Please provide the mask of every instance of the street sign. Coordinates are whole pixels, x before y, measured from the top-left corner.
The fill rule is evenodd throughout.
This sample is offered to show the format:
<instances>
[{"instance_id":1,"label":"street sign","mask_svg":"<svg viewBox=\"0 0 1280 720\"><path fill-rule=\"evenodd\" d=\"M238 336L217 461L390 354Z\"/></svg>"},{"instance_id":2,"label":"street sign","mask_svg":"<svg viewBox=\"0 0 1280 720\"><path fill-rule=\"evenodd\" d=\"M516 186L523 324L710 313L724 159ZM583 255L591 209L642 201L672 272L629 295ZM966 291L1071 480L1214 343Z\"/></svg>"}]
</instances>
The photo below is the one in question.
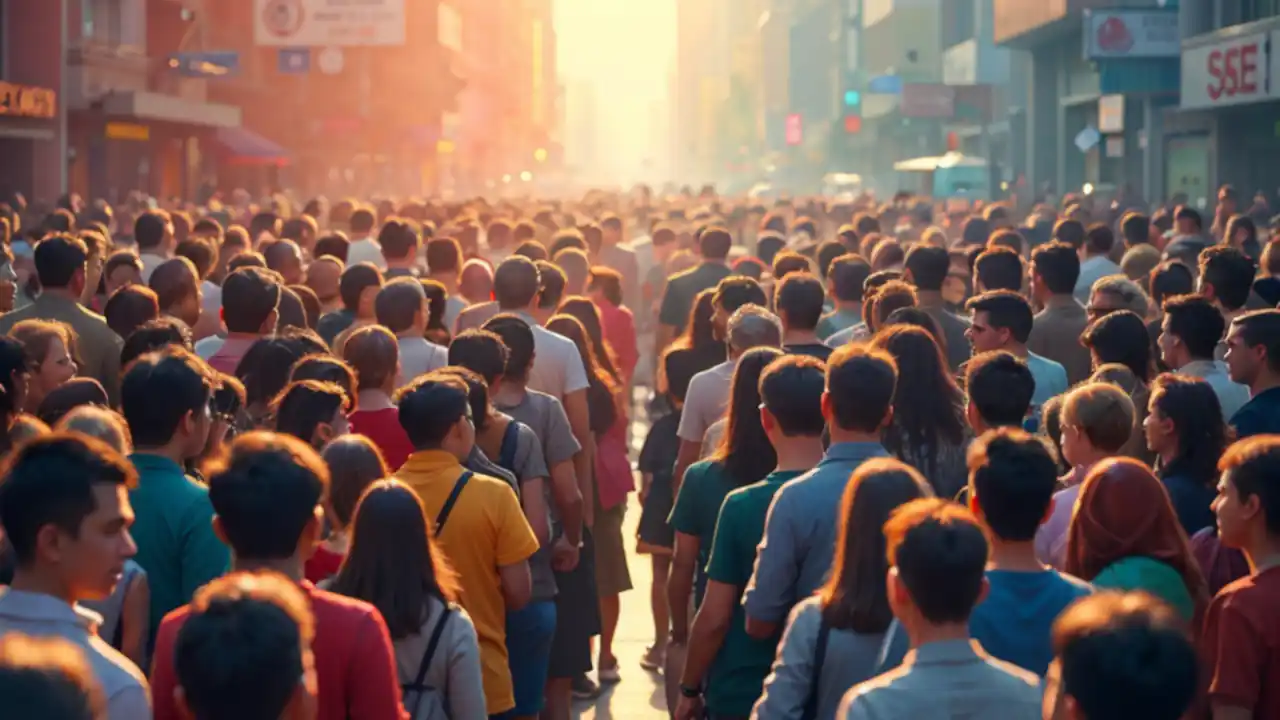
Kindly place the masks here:
<instances>
[{"instance_id":1,"label":"street sign","mask_svg":"<svg viewBox=\"0 0 1280 720\"><path fill-rule=\"evenodd\" d=\"M254 0L254 43L259 46L283 47L362 46L398 46L406 43L406 0L361 0L357 3L346 0Z\"/></svg>"},{"instance_id":2,"label":"street sign","mask_svg":"<svg viewBox=\"0 0 1280 720\"><path fill-rule=\"evenodd\" d=\"M283 74L305 74L310 71L311 61L311 50L307 48L280 48L278 52L278 71Z\"/></svg>"},{"instance_id":3,"label":"street sign","mask_svg":"<svg viewBox=\"0 0 1280 720\"><path fill-rule=\"evenodd\" d=\"M333 75L341 73L345 65L345 57L341 48L334 46L324 48L317 54L317 65L322 74Z\"/></svg>"},{"instance_id":4,"label":"street sign","mask_svg":"<svg viewBox=\"0 0 1280 720\"><path fill-rule=\"evenodd\" d=\"M803 125L802 116L796 112L787 116L786 121L786 143L790 146L796 146L802 143L803 135Z\"/></svg>"},{"instance_id":5,"label":"street sign","mask_svg":"<svg viewBox=\"0 0 1280 720\"><path fill-rule=\"evenodd\" d=\"M908 118L924 118L947 119L954 117L956 91L953 87L940 84L907 84L903 89L900 107L901 116Z\"/></svg>"},{"instance_id":6,"label":"street sign","mask_svg":"<svg viewBox=\"0 0 1280 720\"><path fill-rule=\"evenodd\" d=\"M873 94L898 95L902 93L903 89L903 84L900 76L892 75L873 77L868 84L868 92Z\"/></svg>"},{"instance_id":7,"label":"street sign","mask_svg":"<svg viewBox=\"0 0 1280 720\"><path fill-rule=\"evenodd\" d=\"M238 52L232 51L205 52L176 53L169 56L167 64L170 70L186 77L213 79L237 75L240 71L240 57Z\"/></svg>"}]
</instances>

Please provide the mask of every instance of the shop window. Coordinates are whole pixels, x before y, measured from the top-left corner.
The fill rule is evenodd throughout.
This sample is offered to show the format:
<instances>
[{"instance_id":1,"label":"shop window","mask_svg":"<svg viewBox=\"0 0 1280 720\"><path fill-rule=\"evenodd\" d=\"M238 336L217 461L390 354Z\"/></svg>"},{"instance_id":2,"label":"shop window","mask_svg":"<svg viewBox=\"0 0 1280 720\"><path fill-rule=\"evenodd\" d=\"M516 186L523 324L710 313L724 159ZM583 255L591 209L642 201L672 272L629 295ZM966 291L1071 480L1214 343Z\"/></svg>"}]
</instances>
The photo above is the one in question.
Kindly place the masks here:
<instances>
[{"instance_id":1,"label":"shop window","mask_svg":"<svg viewBox=\"0 0 1280 720\"><path fill-rule=\"evenodd\" d=\"M1280 16L1280 0L1234 0L1227 2L1222 2L1222 18L1224 27L1251 22L1272 17Z\"/></svg>"},{"instance_id":2,"label":"shop window","mask_svg":"<svg viewBox=\"0 0 1280 720\"><path fill-rule=\"evenodd\" d=\"M942 12L942 48L949 48L974 37L976 33L977 0L955 0L943 5Z\"/></svg>"},{"instance_id":3,"label":"shop window","mask_svg":"<svg viewBox=\"0 0 1280 720\"><path fill-rule=\"evenodd\" d=\"M146 0L81 0L82 37L85 41L110 47L129 46L141 49L145 49L146 19Z\"/></svg>"}]
</instances>

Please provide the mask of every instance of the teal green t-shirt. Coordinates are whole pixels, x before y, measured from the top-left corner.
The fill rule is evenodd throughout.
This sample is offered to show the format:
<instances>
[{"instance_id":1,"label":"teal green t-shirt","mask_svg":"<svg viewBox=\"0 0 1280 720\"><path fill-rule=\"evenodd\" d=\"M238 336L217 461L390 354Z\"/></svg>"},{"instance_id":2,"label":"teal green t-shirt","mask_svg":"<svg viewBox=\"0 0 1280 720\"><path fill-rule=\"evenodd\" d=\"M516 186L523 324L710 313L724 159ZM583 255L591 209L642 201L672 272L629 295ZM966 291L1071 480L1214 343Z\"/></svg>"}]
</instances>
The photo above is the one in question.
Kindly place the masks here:
<instances>
[{"instance_id":1,"label":"teal green t-shirt","mask_svg":"<svg viewBox=\"0 0 1280 720\"><path fill-rule=\"evenodd\" d=\"M715 715L747 717L759 696L774 660L780 635L764 640L756 640L747 635L745 628L746 616L740 598L753 573L757 547L763 538L768 510L775 494L784 483L801 475L803 471L775 471L760 482L730 492L723 502L716 525L707 572L708 579L736 587L739 594L728 631L709 671L705 699L707 708Z\"/></svg>"},{"instance_id":2,"label":"teal green t-shirt","mask_svg":"<svg viewBox=\"0 0 1280 720\"><path fill-rule=\"evenodd\" d=\"M674 531L695 537L700 541L695 578L694 596L695 608L701 604L706 584L706 571L719 512L724 499L735 487L722 464L708 460L695 463L688 468L678 491L668 522Z\"/></svg>"},{"instance_id":3,"label":"teal green t-shirt","mask_svg":"<svg viewBox=\"0 0 1280 720\"><path fill-rule=\"evenodd\" d=\"M1159 560L1141 556L1130 556L1115 562L1103 569L1090 583L1098 590L1145 591L1168 603L1188 622L1193 620L1195 609L1194 601L1181 575L1171 566Z\"/></svg>"}]
</instances>

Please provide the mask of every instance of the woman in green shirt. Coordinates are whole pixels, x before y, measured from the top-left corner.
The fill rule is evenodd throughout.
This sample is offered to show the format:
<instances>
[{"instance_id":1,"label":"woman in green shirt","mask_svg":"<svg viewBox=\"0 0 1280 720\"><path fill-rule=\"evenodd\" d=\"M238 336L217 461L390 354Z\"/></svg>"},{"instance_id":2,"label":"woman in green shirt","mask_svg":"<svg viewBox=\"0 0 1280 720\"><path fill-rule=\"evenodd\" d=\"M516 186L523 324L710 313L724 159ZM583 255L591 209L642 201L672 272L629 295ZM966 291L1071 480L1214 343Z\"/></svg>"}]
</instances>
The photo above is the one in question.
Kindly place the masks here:
<instances>
[{"instance_id":1,"label":"woman in green shirt","mask_svg":"<svg viewBox=\"0 0 1280 720\"><path fill-rule=\"evenodd\" d=\"M1147 592L1167 602L1189 623L1198 622L1209 600L1206 583L1191 552L1186 534L1178 520L1164 486L1145 464L1126 458L1115 458L1100 463L1091 470L1082 485L1068 532L1066 572L1092 583L1097 588Z\"/></svg>"}]
</instances>

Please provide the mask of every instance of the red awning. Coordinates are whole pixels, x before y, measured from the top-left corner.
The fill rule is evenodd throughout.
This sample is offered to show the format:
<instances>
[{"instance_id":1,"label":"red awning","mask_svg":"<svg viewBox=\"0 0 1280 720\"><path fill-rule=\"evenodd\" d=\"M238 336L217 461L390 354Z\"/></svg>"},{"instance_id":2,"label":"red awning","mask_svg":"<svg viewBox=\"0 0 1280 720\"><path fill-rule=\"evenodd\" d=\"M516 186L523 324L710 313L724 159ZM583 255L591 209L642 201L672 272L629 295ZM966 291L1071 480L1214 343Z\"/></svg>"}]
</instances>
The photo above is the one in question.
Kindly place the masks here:
<instances>
[{"instance_id":1,"label":"red awning","mask_svg":"<svg viewBox=\"0 0 1280 720\"><path fill-rule=\"evenodd\" d=\"M216 132L216 138L225 151L225 160L231 164L248 165L271 165L282 166L290 164L289 152L278 144L242 126L229 128L219 128Z\"/></svg>"}]
</instances>

